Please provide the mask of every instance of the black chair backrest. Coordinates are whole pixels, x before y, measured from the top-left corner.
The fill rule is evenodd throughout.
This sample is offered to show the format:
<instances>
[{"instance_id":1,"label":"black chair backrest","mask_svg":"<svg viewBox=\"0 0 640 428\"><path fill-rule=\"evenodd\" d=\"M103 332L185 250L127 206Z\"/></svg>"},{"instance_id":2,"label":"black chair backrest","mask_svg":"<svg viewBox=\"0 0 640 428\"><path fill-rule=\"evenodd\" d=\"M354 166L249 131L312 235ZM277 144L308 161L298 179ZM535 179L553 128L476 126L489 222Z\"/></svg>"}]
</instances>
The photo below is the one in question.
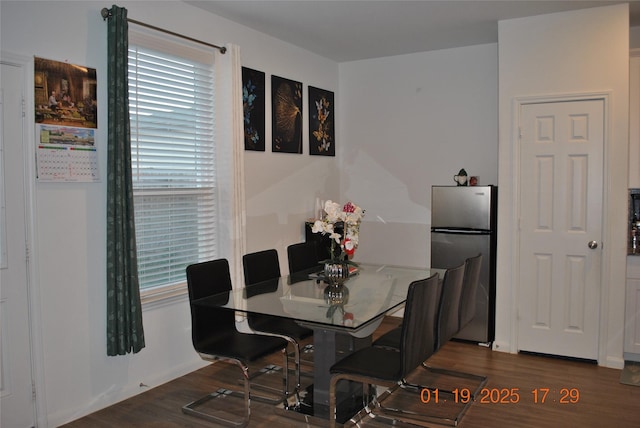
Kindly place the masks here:
<instances>
[{"instance_id":1,"label":"black chair backrest","mask_svg":"<svg viewBox=\"0 0 640 428\"><path fill-rule=\"evenodd\" d=\"M476 302L480 279L480 275L482 264L482 254L478 254L477 256L466 259L460 307L459 328L460 330L464 327L475 317L476 311Z\"/></svg>"},{"instance_id":2,"label":"black chair backrest","mask_svg":"<svg viewBox=\"0 0 640 428\"><path fill-rule=\"evenodd\" d=\"M444 276L443 283L438 320L436 349L438 349L453 337L459 330L459 312L463 283L465 266L464 263L457 267L447 269Z\"/></svg>"},{"instance_id":3,"label":"black chair backrest","mask_svg":"<svg viewBox=\"0 0 640 428\"><path fill-rule=\"evenodd\" d=\"M196 351L202 352L206 344L236 332L234 311L200 306L192 304L196 300L215 295L220 297L216 304L223 305L227 303L232 286L228 262L226 258L189 265L186 269L186 273L191 312L192 328L192 342Z\"/></svg>"},{"instance_id":4,"label":"black chair backrest","mask_svg":"<svg viewBox=\"0 0 640 428\"><path fill-rule=\"evenodd\" d=\"M281 277L279 261L277 250L272 249L261 251L247 254L243 256L243 265L245 285L250 285L276 278Z\"/></svg>"},{"instance_id":5,"label":"black chair backrest","mask_svg":"<svg viewBox=\"0 0 640 428\"><path fill-rule=\"evenodd\" d=\"M436 329L441 289L441 283L436 273L429 278L412 282L408 290L401 330L400 351L402 362L401 372L403 377L413 370L430 357L435 352L436 334Z\"/></svg>"},{"instance_id":6,"label":"black chair backrest","mask_svg":"<svg viewBox=\"0 0 640 428\"><path fill-rule=\"evenodd\" d=\"M289 245L287 249L289 272L291 274L308 270L320 267L319 263L320 259L318 253L318 243L315 241L308 241Z\"/></svg>"},{"instance_id":7,"label":"black chair backrest","mask_svg":"<svg viewBox=\"0 0 640 428\"><path fill-rule=\"evenodd\" d=\"M259 295L268 293L272 293L277 291L280 283L280 278L273 278L254 284L250 284L244 287L244 298L250 298ZM257 315L255 314L249 314L249 317Z\"/></svg>"}]
</instances>

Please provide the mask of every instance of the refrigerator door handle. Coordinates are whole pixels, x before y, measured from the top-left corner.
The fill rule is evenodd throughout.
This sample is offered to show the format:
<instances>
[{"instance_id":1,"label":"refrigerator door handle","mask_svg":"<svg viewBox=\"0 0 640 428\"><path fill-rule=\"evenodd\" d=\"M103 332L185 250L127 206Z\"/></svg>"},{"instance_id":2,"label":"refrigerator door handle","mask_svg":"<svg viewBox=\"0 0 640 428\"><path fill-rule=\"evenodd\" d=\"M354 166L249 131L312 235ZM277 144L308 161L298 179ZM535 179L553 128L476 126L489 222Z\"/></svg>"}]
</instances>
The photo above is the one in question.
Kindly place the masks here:
<instances>
[{"instance_id":1,"label":"refrigerator door handle","mask_svg":"<svg viewBox=\"0 0 640 428\"><path fill-rule=\"evenodd\" d=\"M478 235L489 234L492 232L488 230L470 229L465 229L461 228L457 229L439 228L432 228L431 231L435 233L440 233L463 234L474 234Z\"/></svg>"}]
</instances>

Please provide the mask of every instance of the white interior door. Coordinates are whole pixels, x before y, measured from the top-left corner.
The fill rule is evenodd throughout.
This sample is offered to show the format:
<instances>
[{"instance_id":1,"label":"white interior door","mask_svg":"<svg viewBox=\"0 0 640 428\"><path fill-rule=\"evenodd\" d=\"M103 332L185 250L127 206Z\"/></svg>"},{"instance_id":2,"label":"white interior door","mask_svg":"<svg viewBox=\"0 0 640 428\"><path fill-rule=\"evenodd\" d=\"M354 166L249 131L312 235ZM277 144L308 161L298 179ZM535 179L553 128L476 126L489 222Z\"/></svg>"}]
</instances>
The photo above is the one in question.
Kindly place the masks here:
<instances>
[{"instance_id":1,"label":"white interior door","mask_svg":"<svg viewBox=\"0 0 640 428\"><path fill-rule=\"evenodd\" d=\"M2 131L0 143L2 159L0 166L0 193L2 209L0 233L0 244L2 248L0 290L0 427L35 427L35 406L32 380L30 320L28 294L24 188L23 125L23 68L6 64L2 64L0 93L1 127Z\"/></svg>"},{"instance_id":2,"label":"white interior door","mask_svg":"<svg viewBox=\"0 0 640 428\"><path fill-rule=\"evenodd\" d=\"M599 299L601 283L604 132L604 100L584 100L528 104L521 106L520 141L520 202L518 340L518 350L597 360L598 354Z\"/></svg>"}]
</instances>

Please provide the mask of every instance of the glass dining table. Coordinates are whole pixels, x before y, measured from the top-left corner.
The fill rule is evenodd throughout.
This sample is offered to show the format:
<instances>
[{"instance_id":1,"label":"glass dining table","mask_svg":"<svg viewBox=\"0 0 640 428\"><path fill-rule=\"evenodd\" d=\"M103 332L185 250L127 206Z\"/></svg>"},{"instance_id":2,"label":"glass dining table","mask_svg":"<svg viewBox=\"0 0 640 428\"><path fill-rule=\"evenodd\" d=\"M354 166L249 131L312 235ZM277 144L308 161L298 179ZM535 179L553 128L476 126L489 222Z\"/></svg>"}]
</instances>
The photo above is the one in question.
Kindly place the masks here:
<instances>
[{"instance_id":1,"label":"glass dining table","mask_svg":"<svg viewBox=\"0 0 640 428\"><path fill-rule=\"evenodd\" d=\"M223 307L242 313L265 314L294 320L304 326L313 329L314 359L313 384L304 396L304 403L295 409L302 413L326 419L328 415L330 367L345 356L372 343L372 334L380 324L384 315L396 311L404 306L409 285L414 281L429 277L434 270L361 263L340 289L331 288L325 282L321 272L307 271L232 290L224 296L216 295L194 301L195 305ZM338 418L346 420L362 408L361 389L357 392L358 385L344 385L345 391L339 391Z\"/></svg>"}]
</instances>

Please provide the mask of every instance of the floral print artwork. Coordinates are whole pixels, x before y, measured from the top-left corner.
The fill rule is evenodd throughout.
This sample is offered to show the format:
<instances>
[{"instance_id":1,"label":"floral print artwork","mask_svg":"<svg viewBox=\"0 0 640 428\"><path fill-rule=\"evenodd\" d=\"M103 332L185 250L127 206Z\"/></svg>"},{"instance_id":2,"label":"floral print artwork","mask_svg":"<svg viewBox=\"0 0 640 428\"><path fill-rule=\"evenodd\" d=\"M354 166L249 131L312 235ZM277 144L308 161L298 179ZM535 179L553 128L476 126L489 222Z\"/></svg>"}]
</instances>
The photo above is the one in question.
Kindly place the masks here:
<instances>
[{"instance_id":1,"label":"floral print artwork","mask_svg":"<svg viewBox=\"0 0 640 428\"><path fill-rule=\"evenodd\" d=\"M260 151L265 151L265 73L263 72L244 67L242 67L242 80L244 136L244 142L245 150Z\"/></svg>"},{"instance_id":2,"label":"floral print artwork","mask_svg":"<svg viewBox=\"0 0 640 428\"><path fill-rule=\"evenodd\" d=\"M327 91L309 86L309 153L312 155L318 155L335 156L335 125L334 96L333 92Z\"/></svg>"}]
</instances>

